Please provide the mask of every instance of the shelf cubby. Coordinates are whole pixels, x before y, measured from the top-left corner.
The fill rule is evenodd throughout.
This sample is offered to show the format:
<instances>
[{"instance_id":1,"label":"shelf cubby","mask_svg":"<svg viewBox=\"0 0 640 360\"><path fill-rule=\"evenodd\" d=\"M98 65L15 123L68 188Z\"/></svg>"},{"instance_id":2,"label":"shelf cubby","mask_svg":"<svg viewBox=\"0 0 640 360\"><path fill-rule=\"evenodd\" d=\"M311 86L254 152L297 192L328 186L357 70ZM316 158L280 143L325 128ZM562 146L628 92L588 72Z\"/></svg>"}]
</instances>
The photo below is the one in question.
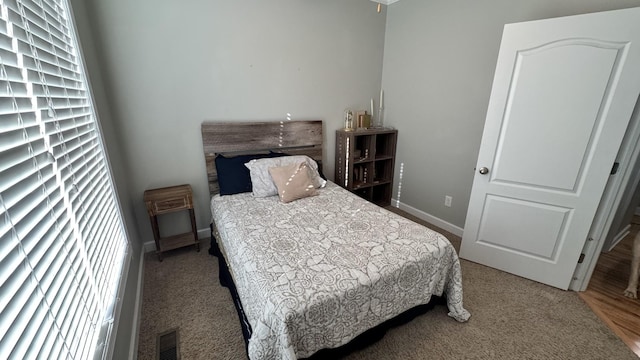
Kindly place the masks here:
<instances>
[{"instance_id":1,"label":"shelf cubby","mask_svg":"<svg viewBox=\"0 0 640 360\"><path fill-rule=\"evenodd\" d=\"M335 173L336 183L362 197L381 206L386 206L391 204L395 156L397 140L397 129L377 129L337 130L336 135L336 169Z\"/></svg>"}]
</instances>

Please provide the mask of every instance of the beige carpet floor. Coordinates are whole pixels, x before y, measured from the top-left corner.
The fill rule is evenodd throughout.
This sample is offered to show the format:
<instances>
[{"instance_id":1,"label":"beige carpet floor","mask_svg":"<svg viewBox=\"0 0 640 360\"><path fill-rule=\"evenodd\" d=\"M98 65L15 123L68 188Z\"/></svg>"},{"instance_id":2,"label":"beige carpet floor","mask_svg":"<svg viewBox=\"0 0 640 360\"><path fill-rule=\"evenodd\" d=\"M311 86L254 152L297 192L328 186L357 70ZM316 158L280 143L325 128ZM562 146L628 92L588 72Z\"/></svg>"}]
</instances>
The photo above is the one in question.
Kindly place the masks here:
<instances>
[{"instance_id":1,"label":"beige carpet floor","mask_svg":"<svg viewBox=\"0 0 640 360\"><path fill-rule=\"evenodd\" d=\"M463 282L465 307L473 314L468 323L459 323L448 317L446 306L440 305L408 323L390 330L383 339L364 349L345 357L350 360L361 359L621 359L638 359L625 345L586 305L575 292L566 292L470 262L462 260ZM138 353L139 360L155 359L157 334L173 328L179 328L181 359L246 359L239 322L228 290L220 286L218 280L217 259L207 253L208 243L203 243L199 253L192 248L180 249L166 255L163 262L159 262L154 254L147 254L145 264L143 301ZM446 235L459 250L460 238L435 227L428 226ZM417 221L406 213L402 214Z\"/></svg>"}]
</instances>

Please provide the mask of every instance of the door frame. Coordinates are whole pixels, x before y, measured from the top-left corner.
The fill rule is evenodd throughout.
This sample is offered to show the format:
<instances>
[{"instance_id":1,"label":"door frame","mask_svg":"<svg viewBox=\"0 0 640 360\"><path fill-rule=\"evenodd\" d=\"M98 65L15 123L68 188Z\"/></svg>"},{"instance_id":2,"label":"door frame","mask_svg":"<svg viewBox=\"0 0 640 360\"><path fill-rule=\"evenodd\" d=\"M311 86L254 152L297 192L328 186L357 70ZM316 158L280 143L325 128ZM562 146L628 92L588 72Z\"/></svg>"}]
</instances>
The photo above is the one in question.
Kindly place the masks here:
<instances>
[{"instance_id":1,"label":"door frame","mask_svg":"<svg viewBox=\"0 0 640 360\"><path fill-rule=\"evenodd\" d=\"M636 173L636 177L632 177L635 168L640 165L640 96L636 102L631 118L615 161L620 164L618 171L615 175L611 175L607 184L590 229L588 237L585 242L582 252L584 259L582 263L578 262L568 289L575 291L585 291L589 284L591 277L596 266L607 236L619 208L625 196L633 196L640 179L640 173ZM628 186L632 181L636 184L630 191L626 191Z\"/></svg>"}]
</instances>

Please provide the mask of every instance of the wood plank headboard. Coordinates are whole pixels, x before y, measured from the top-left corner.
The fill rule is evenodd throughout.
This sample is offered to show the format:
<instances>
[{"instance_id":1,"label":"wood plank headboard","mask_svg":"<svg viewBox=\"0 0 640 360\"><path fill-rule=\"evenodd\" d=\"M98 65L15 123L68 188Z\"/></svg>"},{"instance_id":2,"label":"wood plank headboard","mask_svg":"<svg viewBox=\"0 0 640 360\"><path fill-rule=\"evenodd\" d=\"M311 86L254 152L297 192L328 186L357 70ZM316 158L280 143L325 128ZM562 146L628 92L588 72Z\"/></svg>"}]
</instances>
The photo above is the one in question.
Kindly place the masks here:
<instances>
[{"instance_id":1,"label":"wood plank headboard","mask_svg":"<svg viewBox=\"0 0 640 360\"><path fill-rule=\"evenodd\" d=\"M312 120L308 121L281 121L259 122L203 122L201 126L204 153L210 193L211 196L219 192L218 179L214 158L218 154L233 155L273 151L294 155L306 155L317 161L320 167L322 160L322 148L323 140L321 120Z\"/></svg>"}]
</instances>

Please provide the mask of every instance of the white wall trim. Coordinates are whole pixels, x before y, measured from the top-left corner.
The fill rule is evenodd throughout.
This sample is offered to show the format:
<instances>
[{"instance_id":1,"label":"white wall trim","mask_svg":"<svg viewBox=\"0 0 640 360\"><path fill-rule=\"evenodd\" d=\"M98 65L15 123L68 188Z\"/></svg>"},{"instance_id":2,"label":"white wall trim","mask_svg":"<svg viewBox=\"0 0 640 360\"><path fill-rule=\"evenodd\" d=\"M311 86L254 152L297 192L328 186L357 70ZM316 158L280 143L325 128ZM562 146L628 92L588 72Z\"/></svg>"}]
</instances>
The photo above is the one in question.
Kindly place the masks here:
<instances>
[{"instance_id":1,"label":"white wall trim","mask_svg":"<svg viewBox=\"0 0 640 360\"><path fill-rule=\"evenodd\" d=\"M463 233L463 228L457 226L423 211L401 202L399 205L400 209L430 223L456 235L462 237ZM150 241L143 244L143 250L145 254L156 250L155 243L154 241ZM210 238L210 228L198 229L198 235L199 239L205 239ZM392 204L396 204L397 200L392 198Z\"/></svg>"},{"instance_id":2,"label":"white wall trim","mask_svg":"<svg viewBox=\"0 0 640 360\"><path fill-rule=\"evenodd\" d=\"M137 284L135 304L135 310L133 322L134 329L133 329L130 342L129 360L136 360L138 351L138 340L139 336L140 322L142 310L142 305L144 282L144 267L145 251L141 251L140 256L139 266L137 280L138 280ZM155 243L152 242L153 249L155 249ZM144 249L146 250L146 243Z\"/></svg>"},{"instance_id":3,"label":"white wall trim","mask_svg":"<svg viewBox=\"0 0 640 360\"><path fill-rule=\"evenodd\" d=\"M125 275L129 275L129 270L132 258L131 253L132 249L130 244L127 244L127 248L121 271L119 286L117 293L117 298L113 318L114 319L110 326L108 338L108 347L106 351L106 358L112 358L114 352L117 335L117 331L119 327L124 294L128 280L128 276L125 279Z\"/></svg>"},{"instance_id":4,"label":"white wall trim","mask_svg":"<svg viewBox=\"0 0 640 360\"><path fill-rule=\"evenodd\" d=\"M616 176L611 177L606 186L589 232L589 237L597 241L586 241L582 251L585 256L584 262L577 264L572 280L569 286L569 290L580 291L586 291L605 243L606 237L611 229L617 210L622 205L624 196L633 196L638 187L630 194L626 194L627 186L631 183L637 183L639 174L633 170L640 164L640 109L637 102L616 158L621 165L620 170Z\"/></svg>"},{"instance_id":5,"label":"white wall trim","mask_svg":"<svg viewBox=\"0 0 640 360\"><path fill-rule=\"evenodd\" d=\"M210 228L207 228L203 229L199 229L197 230L198 238L199 240L208 239L209 239L211 235L211 231Z\"/></svg>"},{"instance_id":6,"label":"white wall trim","mask_svg":"<svg viewBox=\"0 0 640 360\"><path fill-rule=\"evenodd\" d=\"M156 246L154 241L148 241L150 242L145 242L143 245L143 253L148 253L153 252L156 250Z\"/></svg>"},{"instance_id":7,"label":"white wall trim","mask_svg":"<svg viewBox=\"0 0 640 360\"><path fill-rule=\"evenodd\" d=\"M439 218L404 203L400 202L398 207L402 210L423 220L430 223L458 236L462 237L463 233L463 228L457 226ZM392 204L397 204L397 200L392 198Z\"/></svg>"},{"instance_id":8,"label":"white wall trim","mask_svg":"<svg viewBox=\"0 0 640 360\"><path fill-rule=\"evenodd\" d=\"M199 240L208 239L210 238L211 234L209 227L204 229L199 229L197 230L198 238ZM155 243L154 241L151 241L143 243L143 252L145 253L154 252L156 249Z\"/></svg>"},{"instance_id":9,"label":"white wall trim","mask_svg":"<svg viewBox=\"0 0 640 360\"><path fill-rule=\"evenodd\" d=\"M611 242L611 244L604 251L609 252L614 249L617 244L621 241L630 233L631 225L632 224L628 224L615 236Z\"/></svg>"}]
</instances>

